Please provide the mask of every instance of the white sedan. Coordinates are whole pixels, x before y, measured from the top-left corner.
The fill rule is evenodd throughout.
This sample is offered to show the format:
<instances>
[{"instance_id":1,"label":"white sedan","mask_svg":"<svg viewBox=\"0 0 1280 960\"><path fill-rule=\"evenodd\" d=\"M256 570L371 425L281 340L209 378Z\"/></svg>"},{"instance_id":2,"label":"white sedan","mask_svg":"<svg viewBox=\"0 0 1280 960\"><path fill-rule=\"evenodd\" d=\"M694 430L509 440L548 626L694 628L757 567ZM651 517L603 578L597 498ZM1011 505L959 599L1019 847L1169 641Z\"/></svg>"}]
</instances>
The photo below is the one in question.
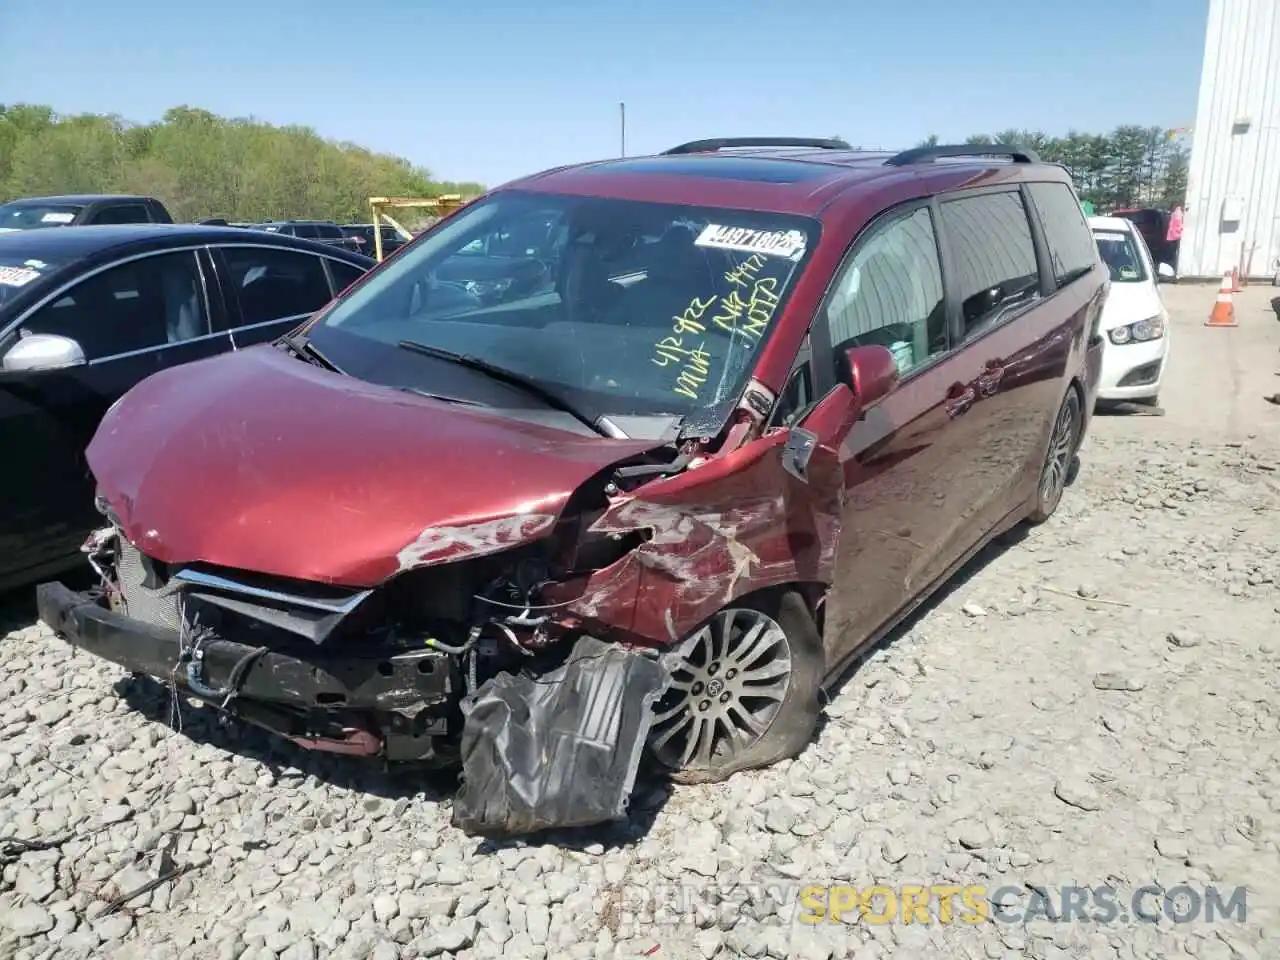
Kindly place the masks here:
<instances>
[{"instance_id":1,"label":"white sedan","mask_svg":"<svg viewBox=\"0 0 1280 960\"><path fill-rule=\"evenodd\" d=\"M1173 279L1175 271L1167 264L1155 265L1145 242L1133 223L1123 218L1093 216L1089 221L1103 261L1110 273L1111 285L1101 319L1100 330L1105 339L1099 400L1123 401L1156 405L1169 350L1169 321L1158 286L1159 279Z\"/></svg>"}]
</instances>

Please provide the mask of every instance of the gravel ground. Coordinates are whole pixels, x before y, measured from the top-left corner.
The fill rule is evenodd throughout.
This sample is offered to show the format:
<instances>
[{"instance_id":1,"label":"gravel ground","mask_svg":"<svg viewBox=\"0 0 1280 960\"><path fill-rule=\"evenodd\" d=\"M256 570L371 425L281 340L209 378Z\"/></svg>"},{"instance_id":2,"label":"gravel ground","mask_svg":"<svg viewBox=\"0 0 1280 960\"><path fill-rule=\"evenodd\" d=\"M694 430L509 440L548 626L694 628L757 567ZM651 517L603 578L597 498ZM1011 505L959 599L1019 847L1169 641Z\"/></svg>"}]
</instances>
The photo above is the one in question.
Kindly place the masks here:
<instances>
[{"instance_id":1,"label":"gravel ground","mask_svg":"<svg viewBox=\"0 0 1280 960\"><path fill-rule=\"evenodd\" d=\"M1058 516L1017 543L993 548L842 685L816 741L797 761L713 787L642 788L631 824L536 844L490 847L450 829L446 788L295 750L188 710L174 731L162 692L69 650L35 625L25 596L8 603L0 662L0 958L96 957L201 960L387 960L427 957L951 957L1280 958L1280 534L1280 409L1261 400L1275 389L1280 326L1267 301L1276 291L1252 286L1236 298L1238 330L1202 328L1215 292L1205 287L1169 287L1175 350L1162 416L1101 416ZM851 911L841 923L802 924L795 896L806 884L977 884L1018 890L1022 906L1065 885L1117 887L1120 903L1144 885L1246 888L1247 919L1092 923L1027 916L1023 922L876 923ZM117 895L136 890L175 864L194 868L104 915ZM75 834L53 849L20 850L14 839L55 838Z\"/></svg>"}]
</instances>

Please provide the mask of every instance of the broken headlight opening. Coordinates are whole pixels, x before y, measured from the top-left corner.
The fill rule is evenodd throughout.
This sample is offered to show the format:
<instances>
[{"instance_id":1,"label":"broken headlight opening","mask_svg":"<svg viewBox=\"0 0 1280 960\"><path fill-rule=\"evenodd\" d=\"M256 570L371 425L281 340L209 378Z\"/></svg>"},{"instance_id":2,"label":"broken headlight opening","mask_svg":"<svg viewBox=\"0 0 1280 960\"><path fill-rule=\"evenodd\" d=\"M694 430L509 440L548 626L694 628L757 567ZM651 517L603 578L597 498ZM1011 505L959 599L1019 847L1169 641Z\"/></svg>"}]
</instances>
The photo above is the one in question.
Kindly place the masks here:
<instances>
[{"instance_id":1,"label":"broken headlight opening","mask_svg":"<svg viewBox=\"0 0 1280 960\"><path fill-rule=\"evenodd\" d=\"M57 632L88 651L169 686L176 706L184 695L313 750L461 768L463 786L453 807L456 825L478 834L525 833L558 827L574 827L624 817L652 719L652 705L668 687L670 671L653 650L633 649L589 635L562 613L566 603L538 603L541 588L613 561L635 545L628 536L578 537L567 560L553 538L501 553L406 571L373 589L344 588L192 563L173 567L145 555L114 524L92 535L83 548L101 583L90 598L54 582L38 588L41 618Z\"/></svg>"}]
</instances>

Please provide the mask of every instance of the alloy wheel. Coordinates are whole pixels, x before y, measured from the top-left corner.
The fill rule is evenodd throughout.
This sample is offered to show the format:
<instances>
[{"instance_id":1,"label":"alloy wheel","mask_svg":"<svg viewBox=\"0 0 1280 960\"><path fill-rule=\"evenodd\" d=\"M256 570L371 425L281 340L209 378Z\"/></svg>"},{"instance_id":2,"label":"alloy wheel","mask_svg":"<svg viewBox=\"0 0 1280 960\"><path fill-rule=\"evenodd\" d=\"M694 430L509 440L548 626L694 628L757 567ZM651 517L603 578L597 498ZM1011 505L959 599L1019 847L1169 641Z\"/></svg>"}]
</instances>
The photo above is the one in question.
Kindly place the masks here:
<instances>
[{"instance_id":1,"label":"alloy wheel","mask_svg":"<svg viewBox=\"0 0 1280 960\"><path fill-rule=\"evenodd\" d=\"M1056 422L1041 480L1040 494L1042 503L1055 505L1065 489L1066 481L1071 465L1079 419L1079 405L1073 393L1063 405Z\"/></svg>"},{"instance_id":2,"label":"alloy wheel","mask_svg":"<svg viewBox=\"0 0 1280 960\"><path fill-rule=\"evenodd\" d=\"M671 769L705 768L714 764L721 767L765 737L788 694L792 680L792 651L785 631L775 620L759 610L733 607L722 611L688 638L681 650L669 691L657 705L650 742L655 756Z\"/></svg>"}]
</instances>

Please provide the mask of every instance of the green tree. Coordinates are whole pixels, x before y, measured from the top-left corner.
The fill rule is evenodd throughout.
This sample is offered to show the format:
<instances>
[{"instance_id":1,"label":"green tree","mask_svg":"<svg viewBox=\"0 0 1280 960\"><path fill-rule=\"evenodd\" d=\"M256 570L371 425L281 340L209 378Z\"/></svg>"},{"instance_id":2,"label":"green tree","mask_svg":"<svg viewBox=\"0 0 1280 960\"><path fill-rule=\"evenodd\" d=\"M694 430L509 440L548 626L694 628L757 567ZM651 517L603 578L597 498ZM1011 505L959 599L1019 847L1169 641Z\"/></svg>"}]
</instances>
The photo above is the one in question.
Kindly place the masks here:
<instances>
[{"instance_id":1,"label":"green tree","mask_svg":"<svg viewBox=\"0 0 1280 960\"><path fill-rule=\"evenodd\" d=\"M45 105L0 105L0 201L22 196L74 193L128 192L157 196L180 221L219 217L243 221L296 218L368 220L370 196L435 196L446 193L483 193L482 184L434 181L428 170L399 157L377 153L351 143L327 141L309 127L275 126L250 118L225 118L189 105L174 106L155 124L132 124L119 117L92 115L61 116Z\"/></svg>"},{"instance_id":2,"label":"green tree","mask_svg":"<svg viewBox=\"0 0 1280 960\"><path fill-rule=\"evenodd\" d=\"M1061 164L1071 175L1082 199L1090 200L1102 210L1131 206L1157 206L1167 209L1185 202L1188 159L1187 148L1175 137L1175 132L1152 126L1123 125L1106 134L1092 134L1071 130L1061 136L1053 136L1041 131L1012 128L994 134L978 133L965 138L966 145L1002 144L1029 147L1045 161ZM937 143L932 135L926 143Z\"/></svg>"}]
</instances>

